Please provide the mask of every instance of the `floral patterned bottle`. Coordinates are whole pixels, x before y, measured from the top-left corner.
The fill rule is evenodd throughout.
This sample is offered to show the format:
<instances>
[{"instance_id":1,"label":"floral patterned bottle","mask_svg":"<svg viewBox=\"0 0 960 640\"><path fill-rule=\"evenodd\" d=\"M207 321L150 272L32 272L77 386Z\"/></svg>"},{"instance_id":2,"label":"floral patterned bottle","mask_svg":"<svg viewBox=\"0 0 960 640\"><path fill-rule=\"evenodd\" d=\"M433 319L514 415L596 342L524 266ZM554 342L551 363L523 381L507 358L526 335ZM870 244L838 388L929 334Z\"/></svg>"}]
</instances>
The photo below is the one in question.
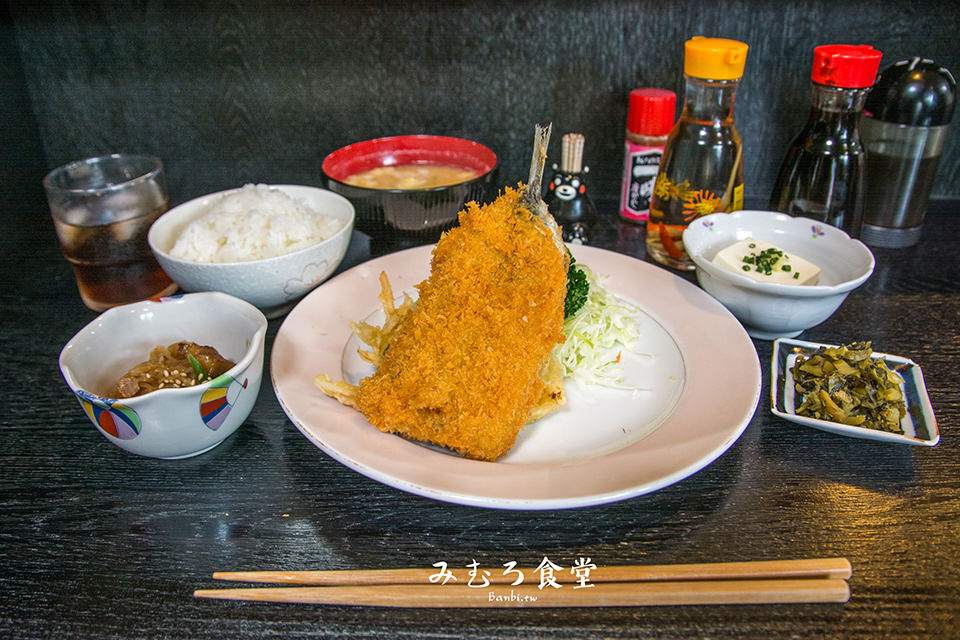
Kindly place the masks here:
<instances>
[{"instance_id":1,"label":"floral patterned bottle","mask_svg":"<svg viewBox=\"0 0 960 640\"><path fill-rule=\"evenodd\" d=\"M741 139L734 122L734 98L744 69L748 46L742 42L720 38L693 37L686 42L684 63L685 93L683 110L667 140L654 189L646 231L647 253L658 262L677 269L691 270L695 267L683 248L682 232L697 217L716 212L729 212L743 208L743 155Z\"/></svg>"}]
</instances>

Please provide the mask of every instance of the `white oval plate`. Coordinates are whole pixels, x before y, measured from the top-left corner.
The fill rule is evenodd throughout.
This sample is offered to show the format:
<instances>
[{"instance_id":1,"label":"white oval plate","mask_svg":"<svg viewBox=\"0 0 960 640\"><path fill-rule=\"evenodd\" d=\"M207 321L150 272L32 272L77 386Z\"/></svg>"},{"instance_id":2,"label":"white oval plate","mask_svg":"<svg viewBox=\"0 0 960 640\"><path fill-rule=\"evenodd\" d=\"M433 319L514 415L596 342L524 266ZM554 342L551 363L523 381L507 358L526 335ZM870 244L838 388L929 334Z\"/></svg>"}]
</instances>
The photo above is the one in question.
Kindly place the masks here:
<instances>
[{"instance_id":1,"label":"white oval plate","mask_svg":"<svg viewBox=\"0 0 960 640\"><path fill-rule=\"evenodd\" d=\"M431 245L395 253L364 263L328 281L304 298L287 316L272 346L271 375L276 395L288 417L309 440L333 458L364 475L399 489L430 498L467 505L511 509L557 509L608 503L652 492L684 479L714 461L738 439L754 414L760 396L761 376L757 353L745 330L721 304L689 282L661 268L624 255L591 247L571 246L576 259L606 278L607 287L638 308L642 339L635 349L649 355L625 354L624 369L629 380L650 390L632 391L597 389L585 394L568 382L566 407L524 428L513 449L496 463L475 461L376 430L361 414L322 394L312 383L319 372L354 382L369 372L355 354L360 343L350 332L349 323L377 314L380 271L388 273L395 293L410 291L428 275Z\"/></svg>"},{"instance_id":2,"label":"white oval plate","mask_svg":"<svg viewBox=\"0 0 960 640\"><path fill-rule=\"evenodd\" d=\"M771 412L789 421L840 435L896 443L929 446L937 445L941 438L919 365L907 358L874 352L872 357L884 359L890 369L900 374L905 382L901 386L907 401L907 413L901 421L904 434L899 434L796 415L792 368L799 355L810 355L823 346L837 346L783 338L775 340L771 364Z\"/></svg>"}]
</instances>

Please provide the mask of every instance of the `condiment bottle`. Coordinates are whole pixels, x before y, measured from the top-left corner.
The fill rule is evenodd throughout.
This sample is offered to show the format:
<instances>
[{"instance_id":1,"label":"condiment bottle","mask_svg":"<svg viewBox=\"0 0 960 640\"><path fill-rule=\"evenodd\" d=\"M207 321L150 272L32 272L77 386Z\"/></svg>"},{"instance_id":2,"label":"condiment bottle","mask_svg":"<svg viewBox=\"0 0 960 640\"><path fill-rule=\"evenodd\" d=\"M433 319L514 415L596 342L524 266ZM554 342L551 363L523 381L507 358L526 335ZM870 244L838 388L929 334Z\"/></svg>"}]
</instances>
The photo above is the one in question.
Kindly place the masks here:
<instances>
[{"instance_id":1,"label":"condiment bottle","mask_svg":"<svg viewBox=\"0 0 960 640\"><path fill-rule=\"evenodd\" d=\"M584 135L577 133L567 133L562 138L562 152L560 165L553 164L554 174L547 187L548 192L545 201L549 211L561 228L564 241L582 244L589 243L591 235L591 228L597 219L597 210L588 193L585 176L589 171L589 167L583 164Z\"/></svg>"},{"instance_id":2,"label":"condiment bottle","mask_svg":"<svg viewBox=\"0 0 960 640\"><path fill-rule=\"evenodd\" d=\"M643 223L648 219L650 202L657 174L667 137L675 122L676 94L672 91L655 88L641 88L630 91L625 146L625 160L620 205L620 217L628 222Z\"/></svg>"},{"instance_id":3,"label":"condiment bottle","mask_svg":"<svg viewBox=\"0 0 960 640\"><path fill-rule=\"evenodd\" d=\"M867 99L861 124L863 141L866 151L864 217L861 239L868 244L880 247L905 247L914 245L920 238L929 197L954 108L956 95L956 81L950 71L929 59L913 58L895 63L882 71Z\"/></svg>"},{"instance_id":4,"label":"condiment bottle","mask_svg":"<svg viewBox=\"0 0 960 640\"><path fill-rule=\"evenodd\" d=\"M812 104L807 123L792 142L782 163L770 200L770 209L794 216L804 216L842 229L855 238L859 235L862 222L862 189L864 153L859 130L860 115L866 98L875 80L882 53L867 45L826 45L815 48L811 74L812 86Z\"/></svg>"},{"instance_id":5,"label":"condiment bottle","mask_svg":"<svg viewBox=\"0 0 960 640\"><path fill-rule=\"evenodd\" d=\"M694 265L683 248L682 234L687 225L700 216L716 212L728 212L742 208L743 194L743 155L741 139L734 122L734 99L744 69L748 47L744 42L720 38L693 37L685 43L684 73L685 79L684 105L680 117L668 136L655 185L646 232L646 252L658 262L677 269L694 270Z\"/></svg>"}]
</instances>

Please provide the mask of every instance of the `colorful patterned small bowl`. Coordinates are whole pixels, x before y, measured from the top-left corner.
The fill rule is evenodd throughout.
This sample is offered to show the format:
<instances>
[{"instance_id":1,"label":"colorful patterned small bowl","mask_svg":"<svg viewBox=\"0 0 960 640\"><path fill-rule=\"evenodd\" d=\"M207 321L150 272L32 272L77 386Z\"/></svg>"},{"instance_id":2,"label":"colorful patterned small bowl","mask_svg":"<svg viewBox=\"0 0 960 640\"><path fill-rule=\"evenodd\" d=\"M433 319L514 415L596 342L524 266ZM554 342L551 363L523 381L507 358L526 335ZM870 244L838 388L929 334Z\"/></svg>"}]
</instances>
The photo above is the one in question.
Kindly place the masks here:
<instances>
[{"instance_id":1,"label":"colorful patterned small bowl","mask_svg":"<svg viewBox=\"0 0 960 640\"><path fill-rule=\"evenodd\" d=\"M851 292L869 278L875 267L875 257L865 245L838 228L807 218L790 216L777 212L744 210L728 214L712 214L693 220L683 234L684 247L695 264L697 277L701 287L730 310L752 337L771 340L780 337L795 337L803 331L821 323L833 314ZM818 285L798 285L760 282L713 264L712 260L721 249L750 237L763 240L813 263L822 269Z\"/></svg>"},{"instance_id":2,"label":"colorful patterned small bowl","mask_svg":"<svg viewBox=\"0 0 960 640\"><path fill-rule=\"evenodd\" d=\"M108 440L123 449L139 455L164 459L179 459L201 454L217 446L243 423L254 406L261 385L267 320L264 315L249 303L221 292L204 292L145 301L109 309L79 331L60 352L59 363L64 379L77 398L86 415ZM148 359L151 349L184 340L215 347L224 357L237 363L229 371L209 382L191 387L158 390L141 396L125 399L109 398L107 394L118 378L136 364Z\"/></svg>"}]
</instances>

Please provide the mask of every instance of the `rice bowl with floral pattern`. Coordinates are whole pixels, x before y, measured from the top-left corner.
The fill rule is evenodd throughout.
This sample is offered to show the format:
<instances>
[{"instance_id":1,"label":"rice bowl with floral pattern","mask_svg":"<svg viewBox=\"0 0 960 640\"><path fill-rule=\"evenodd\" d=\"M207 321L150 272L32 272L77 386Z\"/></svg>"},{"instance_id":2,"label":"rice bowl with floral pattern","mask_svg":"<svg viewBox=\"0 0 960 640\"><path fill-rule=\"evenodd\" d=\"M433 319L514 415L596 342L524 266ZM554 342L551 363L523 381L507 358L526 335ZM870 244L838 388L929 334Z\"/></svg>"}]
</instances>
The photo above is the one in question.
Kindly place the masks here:
<instances>
[{"instance_id":1,"label":"rice bowl with floral pattern","mask_svg":"<svg viewBox=\"0 0 960 640\"><path fill-rule=\"evenodd\" d=\"M178 241L195 222L212 213L218 202L239 193L243 188L227 190L196 198L172 208L155 221L148 234L148 242L162 268L183 290L188 292L221 291L250 302L271 318L283 315L302 297L333 274L345 256L351 239L355 215L355 207L344 197L325 189L296 185L261 185L296 200L317 215L336 220L338 230L310 245L291 252L258 259L222 262L202 261L177 257L172 252Z\"/></svg>"}]
</instances>

